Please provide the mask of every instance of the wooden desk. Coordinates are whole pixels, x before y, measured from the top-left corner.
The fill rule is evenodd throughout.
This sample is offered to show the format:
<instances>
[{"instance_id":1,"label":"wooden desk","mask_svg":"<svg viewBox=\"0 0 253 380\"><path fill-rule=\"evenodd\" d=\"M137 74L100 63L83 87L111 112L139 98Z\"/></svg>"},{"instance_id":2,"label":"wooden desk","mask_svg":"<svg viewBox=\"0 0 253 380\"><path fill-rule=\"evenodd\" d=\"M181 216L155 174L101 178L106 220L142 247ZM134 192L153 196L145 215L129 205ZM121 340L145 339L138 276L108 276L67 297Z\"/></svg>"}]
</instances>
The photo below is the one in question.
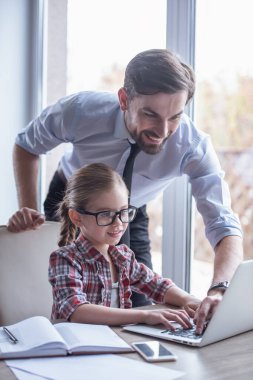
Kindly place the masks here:
<instances>
[{"instance_id":1,"label":"wooden desk","mask_svg":"<svg viewBox=\"0 0 253 380\"><path fill-rule=\"evenodd\" d=\"M186 380L253 380L253 331L251 331L240 335L218 342L202 348L196 348L166 341L160 340L165 346L178 356L177 362L154 363L157 365L185 372L185 375L179 379ZM137 341L145 341L152 340L152 337L127 332L123 332L118 328L113 329L126 341L130 343ZM123 354L129 358L139 360L143 359L136 353Z\"/></svg>"},{"instance_id":2,"label":"wooden desk","mask_svg":"<svg viewBox=\"0 0 253 380\"><path fill-rule=\"evenodd\" d=\"M160 340L174 353L178 356L177 362L158 363L152 364L185 372L185 375L179 379L186 380L253 380L253 331L245 333L202 348L196 348L168 342L164 340ZM128 332L123 332L120 327L113 328L123 339L129 343L136 341L145 341L152 340L152 337L145 336ZM0 361L0 380L13 380L17 379L6 365L4 361ZM136 353L129 353L127 354L116 354L137 360L144 360Z\"/></svg>"}]
</instances>

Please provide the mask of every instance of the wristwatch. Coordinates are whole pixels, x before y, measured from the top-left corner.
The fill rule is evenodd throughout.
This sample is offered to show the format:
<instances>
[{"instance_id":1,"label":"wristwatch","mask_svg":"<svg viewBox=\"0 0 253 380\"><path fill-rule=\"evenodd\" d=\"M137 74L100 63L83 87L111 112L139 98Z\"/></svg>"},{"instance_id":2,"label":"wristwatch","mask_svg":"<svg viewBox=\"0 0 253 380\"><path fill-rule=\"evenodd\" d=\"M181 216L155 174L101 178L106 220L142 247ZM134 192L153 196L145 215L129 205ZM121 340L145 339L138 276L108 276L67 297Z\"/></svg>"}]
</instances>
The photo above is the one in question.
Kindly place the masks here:
<instances>
[{"instance_id":1,"label":"wristwatch","mask_svg":"<svg viewBox=\"0 0 253 380\"><path fill-rule=\"evenodd\" d=\"M230 282L228 281L221 281L223 282L213 283L208 290L208 292L212 290L219 289L223 289L225 292L226 290L229 286Z\"/></svg>"}]
</instances>

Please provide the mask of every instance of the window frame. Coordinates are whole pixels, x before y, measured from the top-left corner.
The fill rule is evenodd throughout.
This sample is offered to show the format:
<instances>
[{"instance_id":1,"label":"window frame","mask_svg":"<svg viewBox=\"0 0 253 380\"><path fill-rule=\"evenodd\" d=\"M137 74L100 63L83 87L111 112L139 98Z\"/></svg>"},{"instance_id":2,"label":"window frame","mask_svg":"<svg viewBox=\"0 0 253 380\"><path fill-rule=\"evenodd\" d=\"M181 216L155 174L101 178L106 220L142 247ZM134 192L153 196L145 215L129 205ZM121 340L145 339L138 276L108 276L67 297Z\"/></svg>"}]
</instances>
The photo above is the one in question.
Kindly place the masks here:
<instances>
[{"instance_id":1,"label":"window frame","mask_svg":"<svg viewBox=\"0 0 253 380\"><path fill-rule=\"evenodd\" d=\"M162 275L170 278L186 291L190 291L190 284L191 266L193 247L192 210L192 202L191 187L186 176L175 179L165 191L163 197L163 228L162 251ZM188 63L194 68L195 58L195 30L196 0L167 0L167 48L177 53ZM193 117L193 101L185 110L192 119Z\"/></svg>"}]
</instances>

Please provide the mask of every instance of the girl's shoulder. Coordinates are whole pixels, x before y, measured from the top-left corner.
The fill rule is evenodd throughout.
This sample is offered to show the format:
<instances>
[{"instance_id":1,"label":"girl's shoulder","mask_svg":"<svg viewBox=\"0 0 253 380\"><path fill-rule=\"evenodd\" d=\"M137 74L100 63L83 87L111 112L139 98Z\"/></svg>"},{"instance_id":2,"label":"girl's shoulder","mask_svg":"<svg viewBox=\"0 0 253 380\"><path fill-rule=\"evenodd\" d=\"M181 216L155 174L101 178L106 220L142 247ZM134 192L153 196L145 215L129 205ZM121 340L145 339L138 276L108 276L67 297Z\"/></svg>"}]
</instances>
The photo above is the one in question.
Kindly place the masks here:
<instances>
[{"instance_id":1,"label":"girl's shoulder","mask_svg":"<svg viewBox=\"0 0 253 380\"><path fill-rule=\"evenodd\" d=\"M50 260L61 260L61 259L69 261L79 261L77 260L81 257L78 256L81 256L79 251L74 243L71 243L71 244L61 247L52 252L50 256Z\"/></svg>"}]
</instances>

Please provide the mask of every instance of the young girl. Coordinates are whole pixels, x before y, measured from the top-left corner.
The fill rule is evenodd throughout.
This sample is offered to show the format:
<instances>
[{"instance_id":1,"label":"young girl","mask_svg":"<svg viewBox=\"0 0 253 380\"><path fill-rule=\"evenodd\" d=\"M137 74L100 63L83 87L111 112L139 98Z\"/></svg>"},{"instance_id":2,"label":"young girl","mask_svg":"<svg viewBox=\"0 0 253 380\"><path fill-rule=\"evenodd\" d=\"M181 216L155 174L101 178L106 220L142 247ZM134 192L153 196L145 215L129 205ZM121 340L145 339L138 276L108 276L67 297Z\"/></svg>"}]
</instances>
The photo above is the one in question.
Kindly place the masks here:
<instances>
[{"instance_id":1,"label":"young girl","mask_svg":"<svg viewBox=\"0 0 253 380\"><path fill-rule=\"evenodd\" d=\"M59 215L62 223L60 237L58 244L60 248L50 255L49 280L53 288L53 301L52 319L62 318L74 322L115 325L134 323L144 323L153 325L162 323L167 329L174 329L170 321L176 321L186 328L192 327L188 316L193 316L195 311L201 302L176 286L171 280L162 278L143 264L137 262L133 252L124 244L116 246L124 233L129 223L135 218L136 208L128 205L128 191L120 175L104 164L92 164L80 169L69 179L64 198L59 208ZM131 290L143 293L156 303L174 305L186 309L178 310L169 309L163 310L152 310L131 309ZM80 235L75 239L78 230Z\"/></svg>"}]
</instances>

